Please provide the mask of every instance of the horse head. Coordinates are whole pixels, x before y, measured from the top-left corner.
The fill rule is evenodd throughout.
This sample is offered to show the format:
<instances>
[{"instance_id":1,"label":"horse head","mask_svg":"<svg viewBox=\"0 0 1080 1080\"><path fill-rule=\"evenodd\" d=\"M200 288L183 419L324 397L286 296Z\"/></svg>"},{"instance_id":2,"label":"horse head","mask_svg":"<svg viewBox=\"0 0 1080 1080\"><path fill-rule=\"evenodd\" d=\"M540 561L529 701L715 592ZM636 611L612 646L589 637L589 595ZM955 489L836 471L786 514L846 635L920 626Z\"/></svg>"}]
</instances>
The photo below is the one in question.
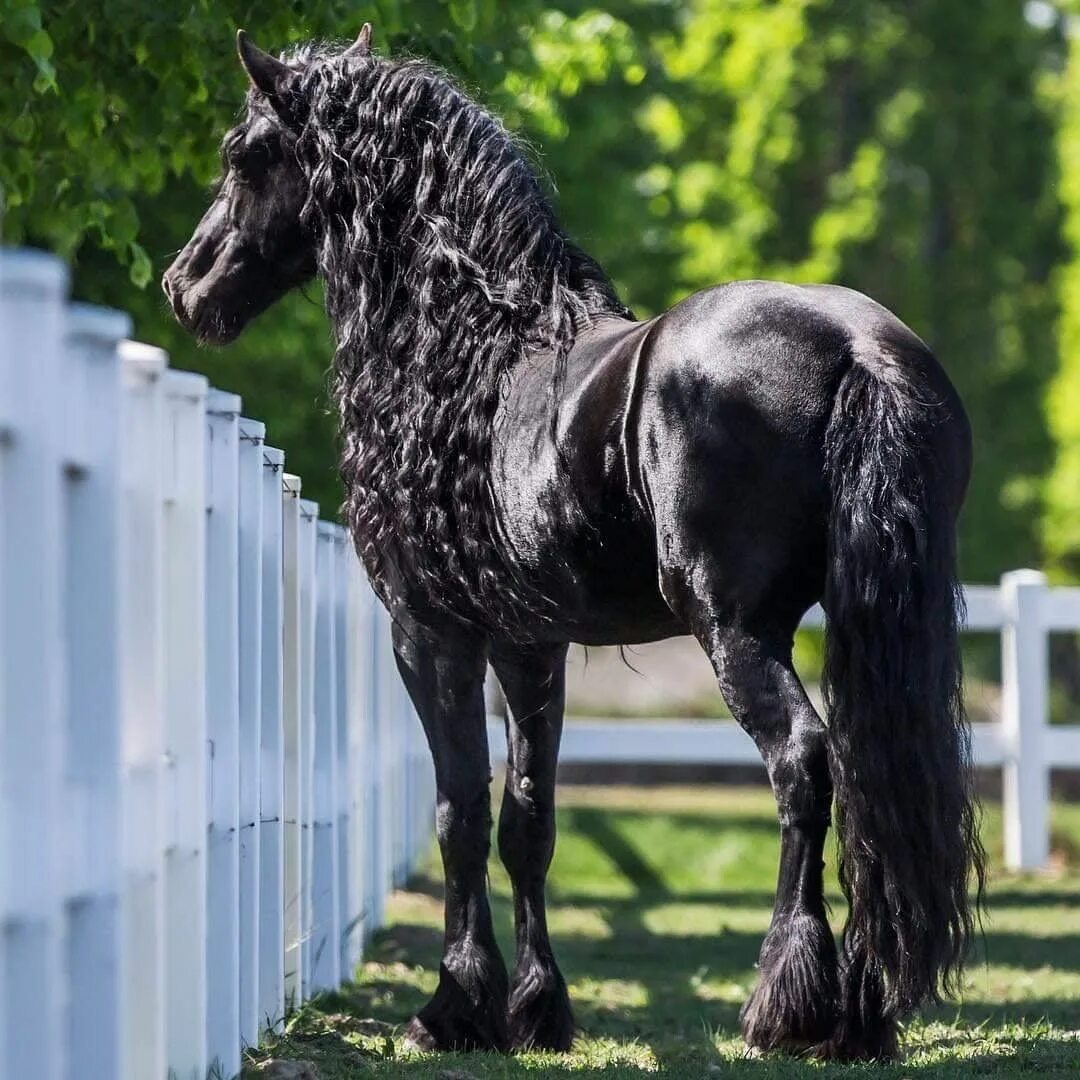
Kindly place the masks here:
<instances>
[{"instance_id":1,"label":"horse head","mask_svg":"<svg viewBox=\"0 0 1080 1080\"><path fill-rule=\"evenodd\" d=\"M237 35L238 54L251 82L246 115L224 138L222 149L224 173L213 200L187 244L166 271L161 284L180 324L206 343L224 344L235 339L249 322L286 293L314 277L316 270L316 240L301 218L309 184L296 156L296 142L307 115L300 87L302 70L297 64L286 63L259 49L241 29ZM370 57L371 25L366 23L356 41L341 56L352 61Z\"/></svg>"}]
</instances>

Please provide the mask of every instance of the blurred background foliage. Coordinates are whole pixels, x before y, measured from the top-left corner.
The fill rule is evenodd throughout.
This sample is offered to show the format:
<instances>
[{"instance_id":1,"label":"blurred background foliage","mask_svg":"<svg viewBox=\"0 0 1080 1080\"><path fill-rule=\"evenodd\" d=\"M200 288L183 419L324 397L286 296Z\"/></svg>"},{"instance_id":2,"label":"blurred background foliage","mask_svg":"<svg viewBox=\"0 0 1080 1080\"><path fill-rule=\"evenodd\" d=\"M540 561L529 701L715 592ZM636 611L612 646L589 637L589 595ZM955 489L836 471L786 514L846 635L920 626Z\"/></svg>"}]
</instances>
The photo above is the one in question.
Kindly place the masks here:
<instances>
[{"instance_id":1,"label":"blurred background foliage","mask_svg":"<svg viewBox=\"0 0 1080 1080\"><path fill-rule=\"evenodd\" d=\"M267 49L314 37L350 38L371 18L380 49L428 56L454 73L528 141L570 233L602 261L639 315L653 314L699 287L741 276L839 282L865 291L894 310L931 344L959 385L974 423L977 459L961 537L964 579L993 580L1005 569L1032 564L1080 581L1080 27L1069 4L939 0L561 0L429 0L237 2L233 0L0 0L0 174L5 242L47 246L72 259L78 296L131 311L139 337L168 347L177 366L197 369L244 396L247 411L263 420L326 513L337 506L334 439L325 386L331 350L317 288L282 303L228 350L201 351L173 325L155 282L201 214L218 167L218 141L240 106L245 82L232 50L235 27L243 26Z\"/></svg>"}]
</instances>

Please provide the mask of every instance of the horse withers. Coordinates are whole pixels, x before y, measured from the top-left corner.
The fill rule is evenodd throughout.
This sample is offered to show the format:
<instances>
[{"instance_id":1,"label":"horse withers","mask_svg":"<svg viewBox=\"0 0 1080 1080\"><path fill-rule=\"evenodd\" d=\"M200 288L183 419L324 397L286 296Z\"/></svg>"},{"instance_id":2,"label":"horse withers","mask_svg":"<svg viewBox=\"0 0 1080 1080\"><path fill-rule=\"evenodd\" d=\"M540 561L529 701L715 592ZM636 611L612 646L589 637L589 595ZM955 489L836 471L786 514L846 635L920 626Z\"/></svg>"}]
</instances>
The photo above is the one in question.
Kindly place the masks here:
<instances>
[{"instance_id":1,"label":"horse withers","mask_svg":"<svg viewBox=\"0 0 1080 1080\"><path fill-rule=\"evenodd\" d=\"M977 915L968 888L984 877L960 683L955 533L971 464L970 430L959 398L926 344L883 307L847 288L743 281L703 290L653 320L635 321L600 267L563 233L530 165L500 123L427 63L374 56L368 27L349 48L307 44L275 59L239 34L239 54L251 82L244 119L224 137L225 173L211 206L163 280L178 320L206 342L225 343L282 294L320 276L336 341L334 395L339 411L346 518L374 588L391 614L396 661L427 733L438 783L438 834L446 880L445 941L437 991L407 1028L412 1043L428 1049L569 1048L574 1032L569 996L549 943L543 890L555 843L554 795L568 643L635 643L691 632L708 654L731 712L759 746L777 800L782 846L773 920L761 948L758 982L740 1017L750 1046L845 1059L879 1059L895 1053L898 1020L956 986ZM495 941L486 889L491 820L483 680L490 662L508 699L508 761L497 841L513 885L517 945L510 975ZM792 639L804 611L820 600L828 614L823 724L792 666ZM833 804L848 915L839 951L826 920L821 858Z\"/></svg>"}]
</instances>

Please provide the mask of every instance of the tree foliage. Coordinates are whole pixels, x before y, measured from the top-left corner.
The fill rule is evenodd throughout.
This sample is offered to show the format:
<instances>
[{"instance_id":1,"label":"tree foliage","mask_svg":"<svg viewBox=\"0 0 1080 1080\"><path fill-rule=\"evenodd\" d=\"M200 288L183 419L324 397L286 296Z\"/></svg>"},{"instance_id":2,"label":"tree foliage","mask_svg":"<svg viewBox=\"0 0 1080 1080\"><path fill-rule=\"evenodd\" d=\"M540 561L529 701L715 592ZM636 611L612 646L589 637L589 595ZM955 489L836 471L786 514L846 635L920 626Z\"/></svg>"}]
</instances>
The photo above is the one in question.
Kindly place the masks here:
<instances>
[{"instance_id":1,"label":"tree foliage","mask_svg":"<svg viewBox=\"0 0 1080 1080\"><path fill-rule=\"evenodd\" d=\"M504 83L525 123L542 133L545 164L559 181L563 213L573 232L595 248L633 304L647 314L710 282L752 276L847 283L893 308L932 345L959 384L973 418L977 465L964 522L962 553L964 575L981 580L1040 558L1039 512L1043 478L1054 456L1044 416L1044 389L1056 365L1054 263L1061 257L1051 110L1039 80L1059 54L1060 39L1025 22L1021 4L888 3L883 0L775 0L769 3L696 0L681 6L610 0L602 14L585 5L547 14L529 34L537 69L509 73Z\"/></svg>"},{"instance_id":2,"label":"tree foliage","mask_svg":"<svg viewBox=\"0 0 1080 1080\"><path fill-rule=\"evenodd\" d=\"M75 292L83 298L131 311L138 336L169 348L175 365L205 372L219 385L241 392L248 412L267 421L271 437L288 451L290 468L304 476L306 491L332 515L339 501L333 431L325 385L331 350L318 292L291 297L257 324L231 349L215 353L199 350L169 317L156 282L174 252L184 243L208 203L208 187L219 172L218 140L236 117L247 83L235 55L235 30L241 25L269 49L312 38L352 38L366 17L375 22L377 48L409 51L433 58L472 83L498 80L519 40L518 28L530 12L529 0L515 4L512 12L496 0L386 0L361 6L341 0L254 4L235 0L149 3L144 0L0 0L0 186L5 242L48 247L75 261Z\"/></svg>"},{"instance_id":3,"label":"tree foliage","mask_svg":"<svg viewBox=\"0 0 1080 1080\"><path fill-rule=\"evenodd\" d=\"M1058 450L1046 491L1044 529L1046 553L1054 569L1075 579L1080 578L1080 36L1069 41L1067 61L1059 78L1052 82L1052 91L1061 115L1057 141L1060 173L1060 193L1064 214L1063 234L1069 253L1058 273L1060 312L1058 331L1060 365L1047 393L1047 408L1050 431Z\"/></svg>"},{"instance_id":4,"label":"tree foliage","mask_svg":"<svg viewBox=\"0 0 1080 1080\"><path fill-rule=\"evenodd\" d=\"M4 117L0 180L5 193L7 238L11 243L33 238L70 257L87 240L129 265L135 284L146 284L152 268L147 246L154 239L141 224L140 205L166 194L179 177L206 186L218 172L217 138L234 117L246 83L235 57L234 34L240 24L273 48L315 37L350 37L363 22L356 4L338 0L258 5L236 0L121 4L99 0L0 0L0 62L6 75L0 87L0 115ZM386 0L372 5L382 43L423 52L459 70L478 71L505 61L495 44L512 24L495 0L412 1Z\"/></svg>"},{"instance_id":5,"label":"tree foliage","mask_svg":"<svg viewBox=\"0 0 1080 1080\"><path fill-rule=\"evenodd\" d=\"M43 244L74 258L80 294L133 311L139 335L169 346L178 362L244 394L249 411L264 418L315 496L335 504L334 457L324 386L329 347L318 295L292 297L223 353L200 353L172 326L154 284L143 290L192 231L218 167L217 142L239 105L244 83L233 53L233 32L241 24L268 49L313 36L350 37L365 17L375 22L377 46L432 55L494 105L532 142L570 232L608 268L631 304L646 315L707 284L744 275L840 282L867 292L898 312L933 346L960 386L974 423L977 461L961 541L964 577L989 580L1008 567L1051 558L1064 572L1080 573L1080 145L1080 52L1054 9L1034 26L1017 0L990 0L978 5L923 0L901 5L882 0L561 0L389 0L361 6L334 0L273 4L72 0L0 0L0 183L5 191L7 241Z\"/></svg>"}]
</instances>

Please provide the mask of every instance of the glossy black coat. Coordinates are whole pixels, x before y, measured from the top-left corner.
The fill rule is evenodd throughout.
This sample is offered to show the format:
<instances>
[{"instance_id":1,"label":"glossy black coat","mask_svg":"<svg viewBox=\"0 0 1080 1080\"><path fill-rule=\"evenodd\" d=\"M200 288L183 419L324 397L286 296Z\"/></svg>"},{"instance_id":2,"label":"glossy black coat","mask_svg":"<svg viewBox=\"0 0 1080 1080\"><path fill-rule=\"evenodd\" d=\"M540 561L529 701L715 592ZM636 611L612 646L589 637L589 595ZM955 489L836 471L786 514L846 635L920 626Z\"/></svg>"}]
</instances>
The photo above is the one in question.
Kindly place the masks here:
<instances>
[{"instance_id":1,"label":"glossy black coat","mask_svg":"<svg viewBox=\"0 0 1080 1080\"><path fill-rule=\"evenodd\" d=\"M556 438L551 436L551 356L537 355L514 373L497 424L494 492L507 542L520 566L556 601L559 620L534 630L546 638L592 644L631 644L692 632L700 592L716 610L751 612L768 602L771 620L786 633L822 594L825 576L826 522L830 495L825 478L824 441L838 387L858 348L883 342L903 354L947 404L956 426L948 451L955 469L954 498L958 508L970 466L966 420L952 386L923 343L892 314L863 295L845 288L748 281L719 286L692 296L661 316L640 323L611 316L583 334L569 356L565 393L558 399Z\"/></svg>"},{"instance_id":2,"label":"glossy black coat","mask_svg":"<svg viewBox=\"0 0 1080 1080\"><path fill-rule=\"evenodd\" d=\"M551 355L536 354L513 371L496 426L493 490L506 543L520 572L541 584L557 615L536 623L529 646L476 632L410 605L406 588L395 611L399 660L431 739L441 792L440 834L447 871L447 955L437 996L412 1024L410 1035L420 1046L566 1047L573 1033L566 990L550 949L543 912L543 880L554 845L554 785L567 643L636 643L691 632L708 653L731 711L758 744L776 794L783 833L775 920L761 952L761 979L742 1016L750 1044L846 1059L888 1057L895 1049L897 1010L887 1006L880 974L867 982L858 958L839 964L823 906L822 854L832 794L827 732L791 664L792 637L805 610L826 597L834 487L827 451L830 430L898 422L894 416L838 416L841 386L853 371L915 387L935 415L914 467L933 472L935 527L950 537L970 471L970 432L957 394L923 342L882 306L847 288L748 281L707 289L648 322L609 317L582 333L569 355L564 393L552 400ZM508 1027L501 1026L505 988L486 901L487 752L481 686L484 656L490 656L507 695L509 756L499 844L515 887L517 951L509 992ZM897 444L886 483L902 491L909 463ZM959 784L956 761L942 755L946 783ZM462 940L484 977L458 958ZM462 851L474 852L468 869L457 864ZM476 985L483 985L481 1010L471 1000ZM948 594L948 574L934 586Z\"/></svg>"},{"instance_id":3,"label":"glossy black coat","mask_svg":"<svg viewBox=\"0 0 1080 1080\"><path fill-rule=\"evenodd\" d=\"M395 656L430 743L438 793L437 829L446 879L444 946L437 992L407 1028L410 1040L428 1049L568 1048L574 1035L569 997L547 934L543 889L555 842L555 787L568 643L636 643L691 632L710 658L729 709L759 747L776 797L782 842L776 902L741 1029L751 1046L848 1059L892 1055L899 1019L957 982L974 922L967 882L983 875L960 686L954 530L971 467L970 431L957 395L925 344L884 308L847 288L742 281L703 291L649 322L629 321L598 266L564 237L532 173L499 124L427 65L372 57L368 29L351 49L303 45L282 62L239 37L240 56L253 85L246 115L225 139L226 174L214 201L162 283L179 320L206 341L226 342L286 290L320 273L338 341L335 389L345 436L343 467L357 546L392 615ZM496 944L486 888L492 811L483 679L490 663L506 695L508 758L497 840L514 889L515 955L509 974ZM830 723L823 724L792 666L792 638L803 612L820 599L829 616L823 684ZM839 953L825 916L821 858L834 795L841 883L850 909ZM527 626L476 610L482 600L511 612L539 591L548 601ZM524 340L549 340L557 353L521 353ZM465 593L472 618L451 615ZM441 458L440 434L460 451Z\"/></svg>"}]
</instances>

